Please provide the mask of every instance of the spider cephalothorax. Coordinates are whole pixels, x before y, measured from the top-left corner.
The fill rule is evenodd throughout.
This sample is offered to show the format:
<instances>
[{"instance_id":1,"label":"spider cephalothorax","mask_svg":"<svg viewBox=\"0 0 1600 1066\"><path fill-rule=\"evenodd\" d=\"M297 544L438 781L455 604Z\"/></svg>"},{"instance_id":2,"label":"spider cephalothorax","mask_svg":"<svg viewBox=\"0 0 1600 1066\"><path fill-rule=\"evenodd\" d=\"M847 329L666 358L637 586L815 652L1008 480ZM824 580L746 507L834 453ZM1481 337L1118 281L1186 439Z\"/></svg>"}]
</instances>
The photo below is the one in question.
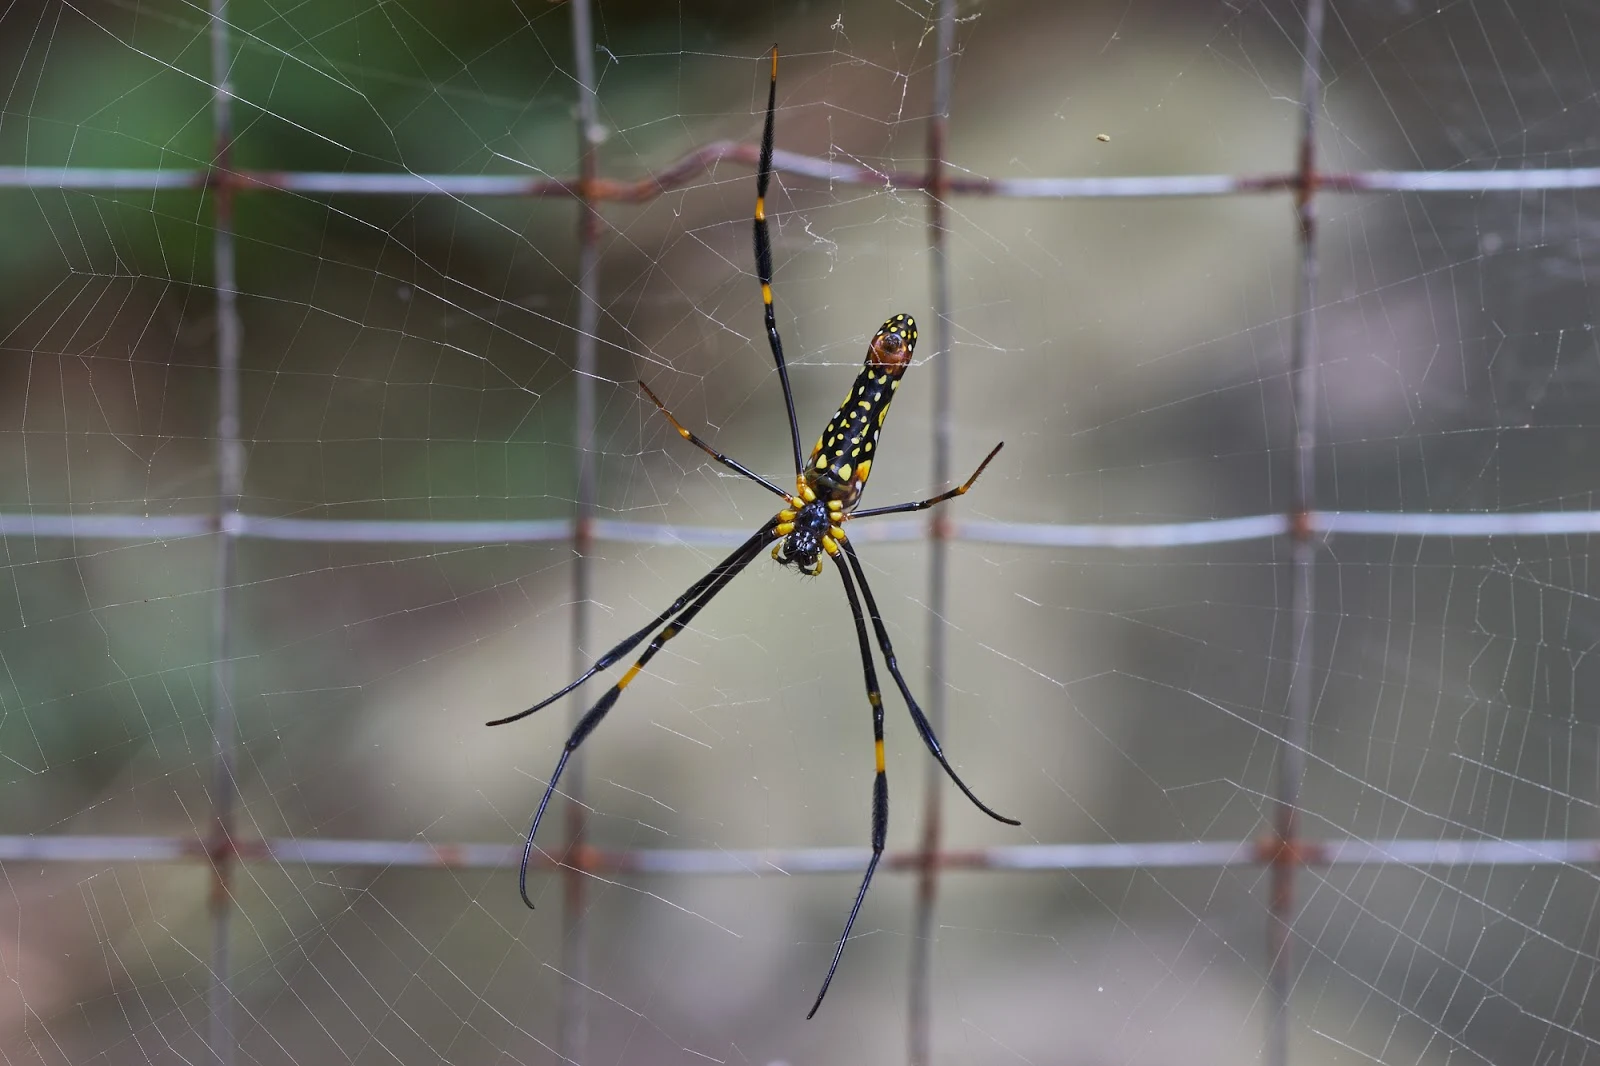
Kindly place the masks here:
<instances>
[{"instance_id":1,"label":"spider cephalothorax","mask_svg":"<svg viewBox=\"0 0 1600 1066\"><path fill-rule=\"evenodd\" d=\"M669 640L681 633L701 610L770 544L773 558L815 577L823 571L825 557L832 558L842 579L859 648L874 734L875 768L872 797L871 857L825 978L807 1017L813 1017L827 992L885 847L888 813L883 704L867 626L869 617L886 666L904 697L915 728L930 753L968 799L991 818L1016 825L978 800L952 767L898 667L888 633L861 564L843 526L848 520L923 510L967 492L1001 448L997 445L963 484L927 499L861 510L855 509L871 471L874 450L892 399L914 351L918 331L910 314L896 314L883 323L869 344L866 361L851 390L804 463L789 381L772 303L772 256L764 202L772 172L777 56L774 47L754 211L755 256L769 344L783 392L794 459L795 491L791 493L711 447L680 423L642 381L640 385L681 436L720 463L782 498L785 506L737 549L687 590L651 622L616 645L573 682L528 709L489 723L497 726L526 717L558 700L600 671L614 665L656 631L646 649L616 683L601 696L571 732L536 811L524 847L518 884L525 904L533 905L526 889L529 863L537 829L571 755L601 722L625 689Z\"/></svg>"},{"instance_id":2,"label":"spider cephalothorax","mask_svg":"<svg viewBox=\"0 0 1600 1066\"><path fill-rule=\"evenodd\" d=\"M796 511L785 510L777 512L779 519L790 519L780 523L774 532L784 539L773 545L773 558L786 567L794 567L814 577L822 573L822 552L827 551L827 543L834 543L834 551L838 552L838 539L831 535L836 530L841 533L821 499L814 499Z\"/></svg>"},{"instance_id":3,"label":"spider cephalothorax","mask_svg":"<svg viewBox=\"0 0 1600 1066\"><path fill-rule=\"evenodd\" d=\"M791 565L811 576L819 576L823 568L822 553L835 554L844 531L838 527L837 506L831 514L829 504L820 499L815 499L797 509L786 509L779 512L780 523L774 531L784 538L773 548L772 557L782 565Z\"/></svg>"}]
</instances>

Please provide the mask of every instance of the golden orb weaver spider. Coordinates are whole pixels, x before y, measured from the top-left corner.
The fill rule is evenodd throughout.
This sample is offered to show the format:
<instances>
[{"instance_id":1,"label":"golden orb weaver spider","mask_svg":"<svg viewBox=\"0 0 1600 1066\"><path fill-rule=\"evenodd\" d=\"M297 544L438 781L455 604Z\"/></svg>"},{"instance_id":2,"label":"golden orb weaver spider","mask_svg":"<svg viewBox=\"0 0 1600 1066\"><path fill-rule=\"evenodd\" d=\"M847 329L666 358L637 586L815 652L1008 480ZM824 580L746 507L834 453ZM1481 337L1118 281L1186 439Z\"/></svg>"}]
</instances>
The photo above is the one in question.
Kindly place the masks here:
<instances>
[{"instance_id":1,"label":"golden orb weaver spider","mask_svg":"<svg viewBox=\"0 0 1600 1066\"><path fill-rule=\"evenodd\" d=\"M862 510L855 509L871 471L874 446L917 341L916 321L908 314L897 314L885 321L869 343L866 361L846 399L825 428L807 461L802 461L798 424L772 301L772 259L765 204L772 168L778 48L774 45L758 173L758 192L754 214L754 245L768 340L781 384L793 446L796 482L793 494L711 447L679 422L643 381L637 383L681 436L719 462L785 500L785 505L761 529L688 589L652 621L616 645L574 681L527 710L489 722L490 726L509 724L536 713L625 657L660 625L649 645L615 684L603 694L572 730L537 808L522 853L518 890L526 906L534 907L526 889L528 868L536 832L568 761L616 703L620 695L668 641L677 635L770 543L774 560L813 576L821 575L824 554L833 560L843 582L860 649L867 696L873 719L875 762L871 822L871 856L822 985L806 1018L813 1018L827 993L885 847L888 815L883 705L865 619L870 618L879 649L926 747L964 795L985 814L1010 826L1021 823L998 813L978 799L947 760L932 727L901 673L882 617L844 524L855 519L922 510L966 493L1004 444L997 444L963 484L928 499Z\"/></svg>"}]
</instances>

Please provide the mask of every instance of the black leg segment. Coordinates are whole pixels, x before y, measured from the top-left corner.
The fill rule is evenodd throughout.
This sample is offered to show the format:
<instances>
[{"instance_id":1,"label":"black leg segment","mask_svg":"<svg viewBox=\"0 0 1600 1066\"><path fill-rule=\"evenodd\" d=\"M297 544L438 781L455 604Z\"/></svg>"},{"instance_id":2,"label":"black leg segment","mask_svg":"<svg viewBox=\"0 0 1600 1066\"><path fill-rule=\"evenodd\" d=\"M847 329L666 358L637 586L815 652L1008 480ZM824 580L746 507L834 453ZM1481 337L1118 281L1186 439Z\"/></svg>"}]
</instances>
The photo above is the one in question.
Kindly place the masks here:
<instances>
[{"instance_id":1,"label":"black leg segment","mask_svg":"<svg viewBox=\"0 0 1600 1066\"><path fill-rule=\"evenodd\" d=\"M887 667L906 703L914 723L927 748L966 797L981 811L995 820L1011 825L1021 825L1020 821L1000 814L978 799L949 763L929 721L912 695L901 673L885 626L853 545L847 539L842 546L865 600L868 613Z\"/></svg>"},{"instance_id":2,"label":"black leg segment","mask_svg":"<svg viewBox=\"0 0 1600 1066\"><path fill-rule=\"evenodd\" d=\"M789 494L759 474L754 472L739 462L719 452L681 424L649 387L641 380L636 382L640 388L668 420L680 436L709 455L715 460L786 500L790 499Z\"/></svg>"},{"instance_id":3,"label":"black leg segment","mask_svg":"<svg viewBox=\"0 0 1600 1066\"><path fill-rule=\"evenodd\" d=\"M527 872L537 830L570 756L590 735L616 703L622 692L665 644L674 637L751 562L772 537L770 524L760 534L748 541L732 556L708 575L710 582L689 607L658 632L646 649L623 676L610 688L580 720L569 737L538 806L526 838L519 873L519 891L524 902L530 909L534 906L527 892Z\"/></svg>"},{"instance_id":4,"label":"black leg segment","mask_svg":"<svg viewBox=\"0 0 1600 1066\"><path fill-rule=\"evenodd\" d=\"M487 722L488 727L512 723L534 714L572 691L597 673L615 664L646 638L655 628L677 613L719 579L729 568L742 569L760 548L773 539L773 523L769 523L677 598L668 608L639 630L616 645L576 679L550 696L529 708L511 715Z\"/></svg>"},{"instance_id":5,"label":"black leg segment","mask_svg":"<svg viewBox=\"0 0 1600 1066\"><path fill-rule=\"evenodd\" d=\"M938 495L924 500L855 511L848 516L853 519L924 510L958 496L965 494L971 487L1004 445L1003 441L995 446L969 478L961 485Z\"/></svg>"},{"instance_id":6,"label":"black leg segment","mask_svg":"<svg viewBox=\"0 0 1600 1066\"><path fill-rule=\"evenodd\" d=\"M888 816L888 794L885 768L883 703L860 601L846 565L834 556L848 598L861 652L865 685L872 715L876 769L872 795L871 840L872 854L842 934L837 944L823 983L807 1016L808 1020L816 1014L829 988L885 847Z\"/></svg>"},{"instance_id":7,"label":"black leg segment","mask_svg":"<svg viewBox=\"0 0 1600 1066\"><path fill-rule=\"evenodd\" d=\"M754 215L754 233L755 255L764 309L764 321L769 344L781 384L792 441L795 473L799 477L803 463L800 438L790 382L774 313L772 287L773 263L765 202L771 178L775 131L775 101L778 58L778 50L775 44L771 51L771 73L758 171L758 193Z\"/></svg>"}]
</instances>

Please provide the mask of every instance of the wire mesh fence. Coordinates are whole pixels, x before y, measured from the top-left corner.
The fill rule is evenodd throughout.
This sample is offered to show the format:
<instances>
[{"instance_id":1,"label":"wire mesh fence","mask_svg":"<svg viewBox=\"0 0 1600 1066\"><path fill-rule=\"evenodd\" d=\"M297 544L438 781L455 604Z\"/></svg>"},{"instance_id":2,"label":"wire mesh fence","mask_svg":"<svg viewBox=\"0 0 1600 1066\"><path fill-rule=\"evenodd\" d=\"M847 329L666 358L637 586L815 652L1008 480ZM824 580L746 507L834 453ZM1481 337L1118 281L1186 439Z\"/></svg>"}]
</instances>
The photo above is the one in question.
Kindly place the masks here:
<instances>
[{"instance_id":1,"label":"wire mesh fence","mask_svg":"<svg viewBox=\"0 0 1600 1066\"><path fill-rule=\"evenodd\" d=\"M213 876L208 1046L219 1063L234 1061L230 883L237 864L254 862L501 869L516 866L519 848L470 842L250 837L236 829L232 657L237 543L242 539L374 544L568 543L576 550L569 622L575 663L589 637L590 557L598 543L726 546L744 541L747 530L604 519L595 514L595 392L602 214L606 204L644 202L686 183L719 161L754 166L755 145L710 143L642 179L599 174L593 41L587 0L570 3L580 166L576 176L553 178L411 174L273 172L234 167L230 23L227 0L210 0L214 163L204 171L0 166L0 186L34 189L209 189L215 272L216 459L218 511L204 514L0 513L0 537L160 543L193 538L215 546L212 809L206 833L194 838L153 836L0 835L0 861L210 864ZM239 422L241 353L232 218L236 197L280 194L546 198L573 202L579 236L576 379L576 507L572 518L522 521L344 520L267 516L243 511L243 451ZM934 319L935 415L929 449L937 485L950 481L952 283L946 269L947 204L963 197L1052 199L1289 195L1299 225L1291 349L1296 463L1294 498L1285 512L1148 524L1071 524L936 518L894 521L852 533L857 540L931 540L928 611L930 711L939 725L945 673L947 543L1144 550L1278 538L1288 543L1291 684L1284 734L1279 738L1274 820L1256 840L1031 845L955 850L942 846L936 774L924 781L921 845L889 854L885 867L919 877L908 1047L915 1063L930 1061L928 937L941 871L1261 867L1268 919L1264 966L1272 1008L1264 1058L1274 1066L1290 1062L1289 1005L1294 978L1297 875L1302 868L1342 864L1419 866L1593 864L1600 852L1596 839L1333 839L1307 835L1298 818L1312 712L1313 574L1329 537L1446 538L1585 535L1600 532L1600 510L1450 513L1320 511L1314 498L1317 410L1317 206L1320 197L1371 192L1519 194L1542 190L1600 188L1600 168L1332 173L1318 168L1317 138L1325 0L1303 4L1300 167L1289 173L1105 178L980 178L949 173L943 151L950 114L956 4L939 4L934 101L927 129L927 171L894 173L777 150L775 167L790 178L925 192ZM581 776L570 774L563 862L537 858L536 869L564 878L563 973L570 978L562 1013L561 1056L583 1062L586 1042L584 899L589 874L667 873L680 876L858 871L868 855L865 848L697 849L603 849L587 844Z\"/></svg>"}]
</instances>

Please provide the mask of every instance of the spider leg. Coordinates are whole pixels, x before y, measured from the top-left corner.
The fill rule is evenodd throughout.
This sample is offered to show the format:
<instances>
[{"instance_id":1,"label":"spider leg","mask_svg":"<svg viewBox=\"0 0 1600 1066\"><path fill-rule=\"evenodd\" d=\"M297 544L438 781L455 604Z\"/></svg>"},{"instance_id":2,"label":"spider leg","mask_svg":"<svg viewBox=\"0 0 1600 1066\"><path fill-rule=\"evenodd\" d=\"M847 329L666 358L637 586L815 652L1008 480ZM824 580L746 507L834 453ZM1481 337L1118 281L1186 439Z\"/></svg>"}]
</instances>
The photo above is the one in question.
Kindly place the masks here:
<instances>
[{"instance_id":1,"label":"spider leg","mask_svg":"<svg viewBox=\"0 0 1600 1066\"><path fill-rule=\"evenodd\" d=\"M762 476L752 471L737 461L717 451L680 423L648 386L641 379L637 384L668 420L682 437L724 465L786 500L790 499L789 494Z\"/></svg>"},{"instance_id":2,"label":"spider leg","mask_svg":"<svg viewBox=\"0 0 1600 1066\"><path fill-rule=\"evenodd\" d=\"M985 458L971 476L961 485L938 495L924 500L856 511L849 513L848 517L852 519L923 510L964 494L968 491L992 460L1003 447L1004 442L1000 442ZM868 599L870 604L870 593Z\"/></svg>"},{"instance_id":3,"label":"spider leg","mask_svg":"<svg viewBox=\"0 0 1600 1066\"><path fill-rule=\"evenodd\" d=\"M668 608L639 630L616 645L576 679L558 691L526 710L488 722L487 726L497 726L511 723L534 714L571 692L598 672L615 664L646 638L654 629L676 614L731 569L735 572L745 566L757 551L773 538L772 523L769 523L677 598Z\"/></svg>"},{"instance_id":4,"label":"spider leg","mask_svg":"<svg viewBox=\"0 0 1600 1066\"><path fill-rule=\"evenodd\" d=\"M872 855L825 977L807 1019L814 1017L829 988L885 847L888 815L888 795L885 768L883 703L860 601L846 565L833 555L846 591L859 642L868 701L872 711L876 770L873 787L871 838Z\"/></svg>"},{"instance_id":5,"label":"spider leg","mask_svg":"<svg viewBox=\"0 0 1600 1066\"><path fill-rule=\"evenodd\" d=\"M669 640L683 631L696 614L714 599L758 554L772 535L770 523L763 531L746 543L730 558L711 572L712 580L689 606L671 622L662 628L631 667L581 718L569 737L538 806L526 838L519 873L519 891L523 901L531 910L534 906L527 892L527 874L537 830L569 759L612 709L622 692Z\"/></svg>"},{"instance_id":6,"label":"spider leg","mask_svg":"<svg viewBox=\"0 0 1600 1066\"><path fill-rule=\"evenodd\" d=\"M927 748L966 797L981 811L997 821L1012 825L1021 825L1019 821L1000 814L982 802L963 781L948 761L929 721L913 697L900 671L887 631L854 547L848 539L841 546L864 596L868 613L887 667L906 703L914 723Z\"/></svg>"},{"instance_id":7,"label":"spider leg","mask_svg":"<svg viewBox=\"0 0 1600 1066\"><path fill-rule=\"evenodd\" d=\"M754 213L754 241L756 262L764 308L764 320L769 343L781 384L792 441L796 477L803 468L800 437L789 377L775 318L772 291L773 268L770 237L766 218L765 201L771 176L774 145L775 100L778 59L778 50L775 44L771 51L771 72L758 170L758 193Z\"/></svg>"}]
</instances>

